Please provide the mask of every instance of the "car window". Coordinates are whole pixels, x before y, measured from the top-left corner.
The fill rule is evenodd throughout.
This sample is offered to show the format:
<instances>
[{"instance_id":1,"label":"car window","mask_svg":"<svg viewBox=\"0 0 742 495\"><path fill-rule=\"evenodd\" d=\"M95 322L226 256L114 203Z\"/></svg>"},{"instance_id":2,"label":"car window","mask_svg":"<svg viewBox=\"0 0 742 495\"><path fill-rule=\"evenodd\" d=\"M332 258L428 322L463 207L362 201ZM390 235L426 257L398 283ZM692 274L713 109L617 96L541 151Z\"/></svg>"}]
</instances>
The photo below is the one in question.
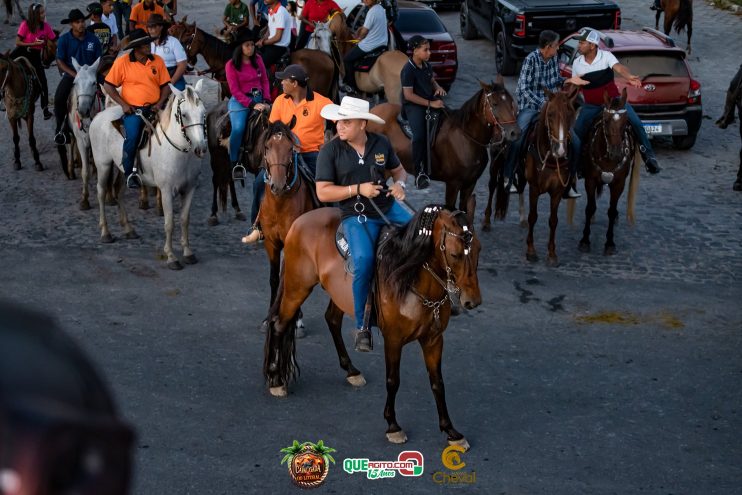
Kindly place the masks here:
<instances>
[{"instance_id":1,"label":"car window","mask_svg":"<svg viewBox=\"0 0 742 495\"><path fill-rule=\"evenodd\" d=\"M573 59L575 55L578 43L577 38L572 38L567 40L560 46L558 54L558 62L567 65L571 65Z\"/></svg>"},{"instance_id":2,"label":"car window","mask_svg":"<svg viewBox=\"0 0 742 495\"><path fill-rule=\"evenodd\" d=\"M400 9L398 18L395 25L398 30L403 33L416 32L431 33L443 33L447 31L445 27L438 16L434 11L425 9Z\"/></svg>"},{"instance_id":3,"label":"car window","mask_svg":"<svg viewBox=\"0 0 742 495\"><path fill-rule=\"evenodd\" d=\"M649 76L682 77L689 77L688 71L683 60L682 54L670 52L643 52L620 52L614 53L621 64L626 65L632 73L642 78Z\"/></svg>"}]
</instances>

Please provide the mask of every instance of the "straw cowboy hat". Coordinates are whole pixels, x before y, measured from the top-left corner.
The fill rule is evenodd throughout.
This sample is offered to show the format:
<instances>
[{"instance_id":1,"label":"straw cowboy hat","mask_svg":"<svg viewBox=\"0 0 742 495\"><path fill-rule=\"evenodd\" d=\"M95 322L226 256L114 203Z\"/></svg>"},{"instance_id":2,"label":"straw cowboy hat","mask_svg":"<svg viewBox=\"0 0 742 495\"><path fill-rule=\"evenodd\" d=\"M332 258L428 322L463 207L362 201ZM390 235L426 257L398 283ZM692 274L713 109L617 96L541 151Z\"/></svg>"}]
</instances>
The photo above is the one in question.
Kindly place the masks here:
<instances>
[{"instance_id":1,"label":"straw cowboy hat","mask_svg":"<svg viewBox=\"0 0 742 495\"><path fill-rule=\"evenodd\" d=\"M342 100L340 105L330 104L323 107L320 113L323 118L334 121L359 119L371 121L380 124L385 124L385 121L376 115L369 112L369 104L367 100L346 96Z\"/></svg>"}]
</instances>

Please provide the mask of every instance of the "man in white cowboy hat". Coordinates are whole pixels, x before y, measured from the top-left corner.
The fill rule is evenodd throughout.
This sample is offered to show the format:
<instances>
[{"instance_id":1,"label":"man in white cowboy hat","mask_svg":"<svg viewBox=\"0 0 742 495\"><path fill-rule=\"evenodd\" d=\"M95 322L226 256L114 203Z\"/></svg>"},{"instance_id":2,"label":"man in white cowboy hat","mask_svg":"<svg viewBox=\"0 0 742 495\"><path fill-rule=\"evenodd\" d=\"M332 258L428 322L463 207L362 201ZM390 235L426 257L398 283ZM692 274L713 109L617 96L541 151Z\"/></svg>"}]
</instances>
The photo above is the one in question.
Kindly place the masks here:
<instances>
[{"instance_id":1,"label":"man in white cowboy hat","mask_svg":"<svg viewBox=\"0 0 742 495\"><path fill-rule=\"evenodd\" d=\"M326 203L339 202L346 239L349 244L354 266L353 289L356 328L355 351L367 352L371 350L370 330L364 327L364 310L374 272L375 246L384 221L371 202L394 224L407 224L413 216L396 201L405 199L405 182L407 175L388 139L383 135L367 132L366 127L368 120L384 125L384 120L369 112L369 104L366 100L345 96L340 105L330 104L321 109L321 117L337 122L337 136L321 149L317 160L316 189L319 200ZM387 191L383 191L386 180L385 172L390 172L394 182Z\"/></svg>"}]
</instances>

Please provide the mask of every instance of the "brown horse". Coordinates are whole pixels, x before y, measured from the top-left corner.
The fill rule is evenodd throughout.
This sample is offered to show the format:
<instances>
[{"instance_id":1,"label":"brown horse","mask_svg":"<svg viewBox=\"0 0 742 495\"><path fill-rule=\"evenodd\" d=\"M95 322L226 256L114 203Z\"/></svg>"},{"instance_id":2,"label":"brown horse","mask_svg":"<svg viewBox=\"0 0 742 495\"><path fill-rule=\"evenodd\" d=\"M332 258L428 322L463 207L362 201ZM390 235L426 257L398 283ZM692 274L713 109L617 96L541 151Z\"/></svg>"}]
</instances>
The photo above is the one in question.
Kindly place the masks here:
<instances>
[{"instance_id":1,"label":"brown horse","mask_svg":"<svg viewBox=\"0 0 742 495\"><path fill-rule=\"evenodd\" d=\"M611 194L608 212L609 222L604 249L604 255L611 255L616 253L613 233L616 219L618 215L617 205L625 187L626 178L631 174L631 178L628 195L627 217L630 223L634 223L634 206L639 177L639 167L635 166L635 158L638 148L630 128L625 108L627 93L625 87L620 98L611 99L604 92L604 108L591 127L590 139L583 145L582 155L585 187L587 195L586 220L582 238L579 244L580 252L590 252L590 244L591 222L596 210L596 194L600 195L605 184L609 185ZM574 209L574 199L568 201L568 220L571 225Z\"/></svg>"},{"instance_id":2,"label":"brown horse","mask_svg":"<svg viewBox=\"0 0 742 495\"><path fill-rule=\"evenodd\" d=\"M656 20L655 29L659 29L659 20L664 10L665 17L664 22L664 32L668 36L673 26L678 34L685 28L687 32L687 46L686 50L689 55L691 52L691 44L693 15L692 0L661 0L662 10L656 10Z\"/></svg>"},{"instance_id":3,"label":"brown horse","mask_svg":"<svg viewBox=\"0 0 742 495\"><path fill-rule=\"evenodd\" d=\"M439 416L439 428L447 434L449 443L469 447L466 439L453 426L448 414L441 371L444 331L448 324L453 304L461 304L469 310L482 303L477 273L480 244L471 227L471 215L437 206L428 206L416 214L407 226L394 230L379 252L376 273L375 305L378 325L383 335L386 366L387 397L384 415L388 423L387 438L392 443L403 443L408 439L396 420L395 399L399 386L401 353L404 345L417 340L421 346ZM339 209L321 208L304 214L294 222L285 240L285 258L278 298L272 309L273 317L266 337L263 372L273 396L285 396L290 379L295 378L297 371L294 330L298 309L318 282L329 293L331 300L325 315L342 368L347 372L346 381L357 387L365 385L364 377L353 365L346 351L341 332L343 314L353 314L352 276L345 271L344 262L335 245L335 234L341 219Z\"/></svg>"},{"instance_id":4,"label":"brown horse","mask_svg":"<svg viewBox=\"0 0 742 495\"><path fill-rule=\"evenodd\" d=\"M199 54L203 57L215 79L221 82L222 90L222 96L229 97L231 93L226 82L225 64L231 58L233 49L227 44L218 38L196 27L196 23L187 24L186 18L170 27L169 33L179 39L182 44L191 63L195 61L197 55ZM290 64L299 64L303 66L312 82L312 89L333 100L337 98L338 73L334 63L329 55L318 50L303 49L291 53Z\"/></svg>"},{"instance_id":5,"label":"brown horse","mask_svg":"<svg viewBox=\"0 0 742 495\"><path fill-rule=\"evenodd\" d=\"M367 95L375 95L383 90L387 103L400 104L401 85L400 74L409 56L398 50L391 50L383 53L378 57L368 72L355 72L356 87ZM338 69L343 77L345 71L342 59L345 55L357 42L347 23L345 14L339 13L333 16L329 22L329 29L333 33L335 45L339 53Z\"/></svg>"},{"instance_id":6,"label":"brown horse","mask_svg":"<svg viewBox=\"0 0 742 495\"><path fill-rule=\"evenodd\" d=\"M548 248L547 265L558 266L555 242L555 234L558 221L558 208L563 194L569 183L568 156L570 145L570 130L573 126L576 115L574 103L579 91L578 87L572 86L568 92L552 93L544 87L544 91L548 98L542 109L529 140L525 161L525 175L529 188L530 208L528 218L529 230L527 240L527 250L526 257L528 261L538 261L533 241L533 232L538 216L538 200L541 194L548 193L550 197L550 217L549 221L550 233Z\"/></svg>"},{"instance_id":7,"label":"brown horse","mask_svg":"<svg viewBox=\"0 0 742 495\"><path fill-rule=\"evenodd\" d=\"M446 182L445 205L453 210L460 195L459 209L466 211L467 202L488 162L488 148L492 146L496 154L520 136L520 130L516 123L514 101L504 85L500 75L492 84L480 83L481 89L468 100L459 110L444 110L435 141L431 147L431 179ZM379 116L387 122L383 125L368 122L367 130L382 133L388 137L406 170L414 174L414 165L412 161L410 140L403 132L397 120L400 109L399 105L384 103L372 108L371 113Z\"/></svg>"},{"instance_id":8,"label":"brown horse","mask_svg":"<svg viewBox=\"0 0 742 495\"><path fill-rule=\"evenodd\" d=\"M0 54L0 91L4 91L4 98L7 116L13 133L14 155L14 170L21 170L19 124L21 120L25 120L29 136L28 140L35 164L35 170L40 171L44 169L40 161L33 130L35 105L41 94L41 85L32 64L24 57L12 59L6 54Z\"/></svg>"}]
</instances>

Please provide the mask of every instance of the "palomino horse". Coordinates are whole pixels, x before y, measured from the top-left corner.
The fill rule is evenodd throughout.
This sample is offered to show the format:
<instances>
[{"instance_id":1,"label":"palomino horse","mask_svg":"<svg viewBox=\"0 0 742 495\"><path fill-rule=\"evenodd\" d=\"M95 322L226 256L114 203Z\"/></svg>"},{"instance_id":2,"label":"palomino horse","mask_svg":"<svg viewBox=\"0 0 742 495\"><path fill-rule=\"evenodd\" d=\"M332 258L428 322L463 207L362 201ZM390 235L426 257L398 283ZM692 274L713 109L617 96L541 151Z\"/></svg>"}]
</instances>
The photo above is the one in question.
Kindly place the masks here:
<instances>
[{"instance_id":1,"label":"palomino horse","mask_svg":"<svg viewBox=\"0 0 742 495\"><path fill-rule=\"evenodd\" d=\"M222 83L222 96L231 96L226 80L225 65L232 55L232 48L216 37L196 27L195 23L187 24L185 18L170 28L169 33L178 38L183 45L189 60L194 61L198 53L202 55L214 77ZM338 80L336 66L329 55L316 50L303 49L291 53L290 64L302 64L312 82L312 88L330 99L336 99Z\"/></svg>"},{"instance_id":2,"label":"palomino horse","mask_svg":"<svg viewBox=\"0 0 742 495\"><path fill-rule=\"evenodd\" d=\"M659 20L663 10L665 15L664 24L664 32L668 36L673 26L678 34L685 28L687 32L687 46L686 50L689 55L691 52L691 44L693 13L692 0L661 0L662 10L657 10L655 29L659 29Z\"/></svg>"},{"instance_id":3,"label":"palomino horse","mask_svg":"<svg viewBox=\"0 0 742 495\"><path fill-rule=\"evenodd\" d=\"M383 335L386 366L387 397L384 416L388 423L387 438L391 443L403 443L408 439L396 420L395 402L400 380L400 363L403 346L417 340L421 346L439 416L439 428L447 434L448 442L468 448L468 442L453 426L448 414L441 371L443 336L451 315L452 305L463 304L468 310L482 303L477 273L480 244L473 231L471 215L437 206L428 206L416 214L408 225L394 231L382 247L377 260L375 302L378 325ZM263 372L273 396L287 396L287 384L297 373L294 330L299 307L319 282L332 298L325 314L342 369L347 372L346 381L359 388L366 383L361 373L354 367L346 350L341 332L343 314L353 314L352 275L346 273L343 258L337 253L335 234L341 219L339 209L321 208L307 213L295 220L286 238L283 275L265 346Z\"/></svg>"},{"instance_id":4,"label":"palomino horse","mask_svg":"<svg viewBox=\"0 0 742 495\"><path fill-rule=\"evenodd\" d=\"M376 60L368 72L356 72L355 77L357 88L368 95L374 95L383 90L388 103L400 104L401 85L400 74L409 56L398 50L390 50L382 53ZM333 16L329 22L329 27L334 36L341 59L355 44L354 36L347 24L346 15L339 13ZM344 67L341 60L339 67L342 75L344 75Z\"/></svg>"},{"instance_id":5,"label":"palomino horse","mask_svg":"<svg viewBox=\"0 0 742 495\"><path fill-rule=\"evenodd\" d=\"M431 146L431 179L446 182L445 204L452 210L455 206L460 194L459 209L466 211L466 206L477 182L488 162L488 147L493 144L496 149L507 148L507 143L519 138L520 130L516 123L515 108L512 97L504 86L502 76L498 76L497 81L490 84L480 83L481 89L475 94L458 110L448 110L443 113L435 141ZM414 173L414 166L412 162L410 141L402 130L397 120L400 109L399 105L386 103L375 106L370 112L381 117L386 123L382 125L368 122L368 130L385 134L390 140L402 163L409 172Z\"/></svg>"},{"instance_id":6,"label":"palomino horse","mask_svg":"<svg viewBox=\"0 0 742 495\"><path fill-rule=\"evenodd\" d=\"M533 140L529 142L525 160L525 175L529 188L530 209L528 217L529 231L527 239L527 250L526 257L528 261L538 261L538 256L534 247L533 232L538 216L538 200L541 194L548 193L550 197L550 216L549 220L550 234L548 248L547 265L558 266L555 242L555 235L558 222L558 208L563 194L569 183L568 156L570 145L570 132L576 116L574 103L579 91L578 87L572 86L568 92L553 93L544 88L544 91L548 98L542 109L532 134Z\"/></svg>"},{"instance_id":7,"label":"palomino horse","mask_svg":"<svg viewBox=\"0 0 742 495\"><path fill-rule=\"evenodd\" d=\"M44 169L40 161L33 130L35 105L41 93L41 86L34 68L24 56L12 59L6 54L0 54L0 91L4 91L4 98L7 116L13 133L14 155L14 166L15 170L21 169L19 124L21 120L25 120L29 136L28 140L35 164L35 170L40 171Z\"/></svg>"},{"instance_id":8,"label":"palomino horse","mask_svg":"<svg viewBox=\"0 0 742 495\"><path fill-rule=\"evenodd\" d=\"M205 154L207 148L205 132L205 109L194 89L188 85L182 92L170 85L172 93L166 108L161 114L150 139L151 152L146 149L140 151L140 173L144 184L158 187L162 193L166 237L164 249L170 269L183 269L172 250L173 216L173 194L177 192L181 197L181 242L185 264L192 264L198 262L189 245L189 217L191 203L200 171L200 161L191 159L190 151L194 151L199 158ZM114 166L121 168L124 139L112 123L122 117L123 112L120 106L107 108L97 115L90 127L90 136L94 158L98 169L98 199L100 211L101 242L110 243L114 240L109 231L105 215L104 198L106 185ZM118 201L120 219L127 239L138 237L128 220L124 207L124 201Z\"/></svg>"},{"instance_id":9,"label":"palomino horse","mask_svg":"<svg viewBox=\"0 0 742 495\"><path fill-rule=\"evenodd\" d=\"M625 108L627 93L624 87L621 97L611 100L605 92L604 97L604 109L592 126L590 139L583 146L582 154L585 188L587 194L586 219L582 238L579 244L580 252L590 252L590 244L591 222L596 210L596 193L600 195L604 185L608 184L611 194L608 215L609 221L604 249L604 254L609 255L615 254L614 227L618 215L617 204L623 192L627 177L631 174L627 203L627 218L630 223L634 223L634 214L635 198L639 180L639 168L635 165L638 148L631 130ZM574 198L568 201L568 220L571 225L574 209Z\"/></svg>"},{"instance_id":10,"label":"palomino horse","mask_svg":"<svg viewBox=\"0 0 742 495\"><path fill-rule=\"evenodd\" d=\"M72 155L78 154L81 164L82 188L82 194L79 206L81 210L90 210L88 187L89 178L92 171L90 138L88 131L91 121L102 109L102 104L98 96L98 86L96 76L97 70L100 62L100 58L90 66L86 65L80 66L76 59L72 57L72 63L77 74L73 83L73 88L68 100L68 110L67 119L74 138L70 146L75 146L76 150L72 149ZM74 178L74 167L72 159L68 163L68 177ZM65 148L59 147L60 154L64 152L62 163L67 162Z\"/></svg>"}]
</instances>

